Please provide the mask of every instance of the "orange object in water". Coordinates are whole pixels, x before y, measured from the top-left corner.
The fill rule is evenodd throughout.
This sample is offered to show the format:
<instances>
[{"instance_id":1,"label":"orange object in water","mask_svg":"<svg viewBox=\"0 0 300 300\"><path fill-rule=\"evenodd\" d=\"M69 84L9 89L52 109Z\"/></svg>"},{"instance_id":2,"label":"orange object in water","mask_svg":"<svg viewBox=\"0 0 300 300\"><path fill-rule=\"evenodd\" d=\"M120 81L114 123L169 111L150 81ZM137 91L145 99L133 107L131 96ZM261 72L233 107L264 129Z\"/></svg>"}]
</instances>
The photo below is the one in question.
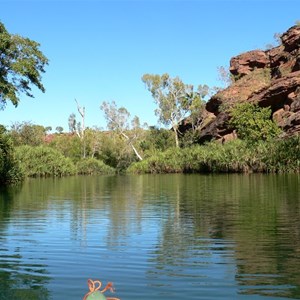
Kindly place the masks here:
<instances>
[{"instance_id":1,"label":"orange object in water","mask_svg":"<svg viewBox=\"0 0 300 300\"><path fill-rule=\"evenodd\" d=\"M119 298L105 297L103 293L109 289L111 292L115 292L114 291L113 285L110 281L103 290L100 290L100 289L102 285L101 281L95 280L94 282L92 279L88 279L88 286L90 291L84 296L83 300L120 300Z\"/></svg>"}]
</instances>

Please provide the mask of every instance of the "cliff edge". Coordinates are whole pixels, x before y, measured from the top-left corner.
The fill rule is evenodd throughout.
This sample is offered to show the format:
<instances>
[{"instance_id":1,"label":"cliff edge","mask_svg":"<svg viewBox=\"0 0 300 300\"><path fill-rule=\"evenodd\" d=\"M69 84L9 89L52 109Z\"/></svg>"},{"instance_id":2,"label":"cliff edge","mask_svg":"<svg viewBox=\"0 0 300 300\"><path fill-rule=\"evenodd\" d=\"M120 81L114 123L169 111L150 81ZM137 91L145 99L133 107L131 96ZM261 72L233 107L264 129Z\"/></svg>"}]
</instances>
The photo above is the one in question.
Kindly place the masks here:
<instances>
[{"instance_id":1,"label":"cliff edge","mask_svg":"<svg viewBox=\"0 0 300 300\"><path fill-rule=\"evenodd\" d=\"M235 131L227 126L229 115L225 108L230 107L237 103L248 102L257 104L261 107L271 107L273 119L284 132L285 137L300 133L300 26L296 25L287 30L281 37L281 45L265 51L261 50L255 50L244 53L234 57L230 61L230 72L234 82L227 88L220 91L212 97L206 104L205 110L203 114L203 125L198 127L198 142L201 143L214 139L226 141L235 137Z\"/></svg>"}]
</instances>

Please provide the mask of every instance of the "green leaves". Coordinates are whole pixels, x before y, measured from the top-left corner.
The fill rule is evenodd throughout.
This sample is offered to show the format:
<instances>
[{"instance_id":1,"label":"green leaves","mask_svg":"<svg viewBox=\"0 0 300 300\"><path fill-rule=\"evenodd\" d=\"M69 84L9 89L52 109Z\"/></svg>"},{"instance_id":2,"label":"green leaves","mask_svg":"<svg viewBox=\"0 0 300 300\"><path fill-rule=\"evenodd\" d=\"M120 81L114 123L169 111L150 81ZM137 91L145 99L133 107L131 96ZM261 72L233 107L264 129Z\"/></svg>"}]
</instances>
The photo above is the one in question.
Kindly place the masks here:
<instances>
[{"instance_id":1,"label":"green leaves","mask_svg":"<svg viewBox=\"0 0 300 300\"><path fill-rule=\"evenodd\" d=\"M35 86L43 92L45 92L45 88L41 82L41 73L45 72L44 66L48 64L48 60L39 49L40 44L27 38L22 37L18 35L13 35L9 34L2 23L0 21L0 101L4 107L7 101L11 101L15 107L19 102L19 93L25 93L28 97L33 97L31 90L31 85Z\"/></svg>"},{"instance_id":2,"label":"green leaves","mask_svg":"<svg viewBox=\"0 0 300 300\"><path fill-rule=\"evenodd\" d=\"M193 109L198 109L199 105L197 101L201 103L201 97L206 95L209 89L206 85L198 87L198 91L194 91L193 85L186 84L178 77L172 78L166 73L161 75L147 74L143 75L142 80L146 85L147 89L151 92L153 98L158 107L155 112L159 119L159 122L167 126L171 125L174 132L177 147L179 146L178 135L178 124L186 117L188 113L191 113Z\"/></svg>"},{"instance_id":3,"label":"green leaves","mask_svg":"<svg viewBox=\"0 0 300 300\"><path fill-rule=\"evenodd\" d=\"M16 159L14 154L14 150L11 138L9 136L5 131L3 127L1 127L0 134L0 186L10 184L17 183L21 181L22 181L23 177L23 173L22 173L17 160Z\"/></svg>"},{"instance_id":4,"label":"green leaves","mask_svg":"<svg viewBox=\"0 0 300 300\"><path fill-rule=\"evenodd\" d=\"M255 143L262 140L264 141L269 140L279 135L281 131L275 123L271 119L271 108L262 108L257 105L249 103L243 103L237 105L230 109L230 114L231 118L229 121L229 125L237 131L238 137L251 143Z\"/></svg>"},{"instance_id":5,"label":"green leaves","mask_svg":"<svg viewBox=\"0 0 300 300\"><path fill-rule=\"evenodd\" d=\"M24 145L16 148L16 156L20 163L22 169L26 176L33 177L45 177L49 176L58 177L76 174L76 169L73 163L70 158L65 157L57 150L44 146L39 146L35 147Z\"/></svg>"}]
</instances>

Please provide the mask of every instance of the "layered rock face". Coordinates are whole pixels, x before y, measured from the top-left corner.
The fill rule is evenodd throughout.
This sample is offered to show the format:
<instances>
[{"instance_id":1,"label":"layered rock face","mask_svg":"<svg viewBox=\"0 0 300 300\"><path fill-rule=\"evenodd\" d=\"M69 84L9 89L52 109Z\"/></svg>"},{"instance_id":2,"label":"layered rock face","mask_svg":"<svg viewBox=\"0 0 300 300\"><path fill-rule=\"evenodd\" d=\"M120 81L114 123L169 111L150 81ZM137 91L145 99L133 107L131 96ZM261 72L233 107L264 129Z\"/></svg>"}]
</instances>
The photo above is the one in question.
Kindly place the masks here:
<instances>
[{"instance_id":1,"label":"layered rock face","mask_svg":"<svg viewBox=\"0 0 300 300\"><path fill-rule=\"evenodd\" d=\"M282 45L265 51L257 50L247 52L232 58L230 62L230 69L234 82L227 88L214 95L206 104L205 118L209 117L209 121L203 122L204 126L199 127L199 142L202 143L211 139L226 140L237 137L233 129L228 128L227 123L229 117L227 109L237 103L248 102L257 104L261 107L271 107L273 120L282 128L286 136L288 136L300 133L300 26L293 26L281 36Z\"/></svg>"}]
</instances>

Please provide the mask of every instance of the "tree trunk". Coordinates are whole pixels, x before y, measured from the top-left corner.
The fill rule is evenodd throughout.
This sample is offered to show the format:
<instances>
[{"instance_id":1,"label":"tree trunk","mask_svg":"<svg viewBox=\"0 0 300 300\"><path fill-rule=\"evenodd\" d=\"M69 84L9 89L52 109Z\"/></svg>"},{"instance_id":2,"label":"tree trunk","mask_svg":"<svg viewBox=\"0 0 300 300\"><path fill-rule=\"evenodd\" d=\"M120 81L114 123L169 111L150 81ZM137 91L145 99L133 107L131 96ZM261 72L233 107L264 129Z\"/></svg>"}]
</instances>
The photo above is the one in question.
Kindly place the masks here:
<instances>
[{"instance_id":1,"label":"tree trunk","mask_svg":"<svg viewBox=\"0 0 300 300\"><path fill-rule=\"evenodd\" d=\"M175 136L176 147L179 148L179 144L178 131L176 126L173 126L173 129Z\"/></svg>"},{"instance_id":2,"label":"tree trunk","mask_svg":"<svg viewBox=\"0 0 300 300\"><path fill-rule=\"evenodd\" d=\"M131 142L128 136L123 132L121 132L121 135L126 139L130 142L129 143L137 157L138 157L141 162L143 159L138 152L134 146Z\"/></svg>"},{"instance_id":3,"label":"tree trunk","mask_svg":"<svg viewBox=\"0 0 300 300\"><path fill-rule=\"evenodd\" d=\"M144 159L141 157L136 149L132 143L130 143L131 146L136 155L139 159L141 161Z\"/></svg>"}]
</instances>

